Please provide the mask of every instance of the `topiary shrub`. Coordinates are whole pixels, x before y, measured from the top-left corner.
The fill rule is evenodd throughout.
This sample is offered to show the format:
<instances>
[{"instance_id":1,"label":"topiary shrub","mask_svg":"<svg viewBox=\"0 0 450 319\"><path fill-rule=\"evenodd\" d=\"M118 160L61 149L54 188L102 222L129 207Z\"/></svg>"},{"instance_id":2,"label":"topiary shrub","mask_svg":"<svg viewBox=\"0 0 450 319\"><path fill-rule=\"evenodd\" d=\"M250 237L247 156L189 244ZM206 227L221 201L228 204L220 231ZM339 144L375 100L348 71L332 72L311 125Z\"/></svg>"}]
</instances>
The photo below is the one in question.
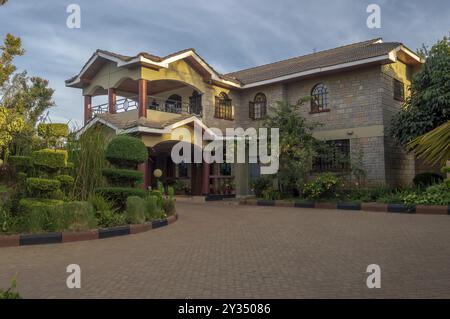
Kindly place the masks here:
<instances>
[{"instance_id":1,"label":"topiary shrub","mask_svg":"<svg viewBox=\"0 0 450 319\"><path fill-rule=\"evenodd\" d=\"M59 180L61 189L65 195L67 195L72 191L74 183L74 179L72 176L68 175L59 175L55 177L55 180Z\"/></svg>"},{"instance_id":2,"label":"topiary shrub","mask_svg":"<svg viewBox=\"0 0 450 319\"><path fill-rule=\"evenodd\" d=\"M130 187L134 187L138 183L142 181L143 177L143 172L137 171L136 170L122 169L107 168L102 170L103 175L107 178L108 182L114 185L121 186Z\"/></svg>"},{"instance_id":3,"label":"topiary shrub","mask_svg":"<svg viewBox=\"0 0 450 319\"><path fill-rule=\"evenodd\" d=\"M137 165L146 161L148 157L148 152L146 147L144 143L139 139L131 136L122 135L114 138L108 145L106 151L106 158L111 164L115 165L120 168L135 168Z\"/></svg>"},{"instance_id":4,"label":"topiary shrub","mask_svg":"<svg viewBox=\"0 0 450 319\"><path fill-rule=\"evenodd\" d=\"M95 228L97 226L97 222L95 216L95 212L93 206L88 202L82 201L64 202L63 209L63 221L61 230L78 231L83 231Z\"/></svg>"},{"instance_id":5,"label":"topiary shrub","mask_svg":"<svg viewBox=\"0 0 450 319\"><path fill-rule=\"evenodd\" d=\"M68 137L69 133L69 129L67 124L61 123L40 123L38 126L38 135L44 138L57 138Z\"/></svg>"},{"instance_id":6,"label":"topiary shrub","mask_svg":"<svg viewBox=\"0 0 450 319\"><path fill-rule=\"evenodd\" d=\"M134 196L143 197L147 194L144 190L137 188L115 187L100 187L95 190L96 194L100 195L111 202L115 208L116 208L120 211L126 210L126 201L129 196Z\"/></svg>"},{"instance_id":7,"label":"topiary shrub","mask_svg":"<svg viewBox=\"0 0 450 319\"><path fill-rule=\"evenodd\" d=\"M44 150L33 151L32 156L33 164L48 170L55 170L63 168L67 166L68 152L64 150L42 149Z\"/></svg>"},{"instance_id":8,"label":"topiary shrub","mask_svg":"<svg viewBox=\"0 0 450 319\"><path fill-rule=\"evenodd\" d=\"M158 197L153 195L149 195L144 198L145 204L145 209L146 219L150 221L153 220L160 219L165 217L164 212L162 205L162 197L161 199Z\"/></svg>"},{"instance_id":9,"label":"topiary shrub","mask_svg":"<svg viewBox=\"0 0 450 319\"><path fill-rule=\"evenodd\" d=\"M442 182L444 179L441 175L435 173L429 172L418 174L414 177L413 181L414 185L418 187L425 187L430 186L434 184L438 184Z\"/></svg>"},{"instance_id":10,"label":"topiary shrub","mask_svg":"<svg viewBox=\"0 0 450 319\"><path fill-rule=\"evenodd\" d=\"M57 180L52 179L36 178L26 178L26 185L27 191L30 197L35 198L50 198L52 193L59 190L61 183Z\"/></svg>"},{"instance_id":11,"label":"topiary shrub","mask_svg":"<svg viewBox=\"0 0 450 319\"><path fill-rule=\"evenodd\" d=\"M141 224L145 222L146 216L145 211L146 207L145 202L141 197L135 196L131 196L127 198L126 205L126 209L127 221L132 224Z\"/></svg>"}]
</instances>

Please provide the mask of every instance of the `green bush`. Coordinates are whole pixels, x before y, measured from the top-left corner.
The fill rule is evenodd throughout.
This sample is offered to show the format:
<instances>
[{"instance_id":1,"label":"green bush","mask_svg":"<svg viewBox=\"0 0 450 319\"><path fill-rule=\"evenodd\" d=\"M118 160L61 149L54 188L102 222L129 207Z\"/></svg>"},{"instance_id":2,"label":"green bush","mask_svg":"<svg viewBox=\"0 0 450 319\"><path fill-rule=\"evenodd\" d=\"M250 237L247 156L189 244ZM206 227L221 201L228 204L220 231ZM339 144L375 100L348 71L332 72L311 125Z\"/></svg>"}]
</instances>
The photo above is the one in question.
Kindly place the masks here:
<instances>
[{"instance_id":1,"label":"green bush","mask_svg":"<svg viewBox=\"0 0 450 319\"><path fill-rule=\"evenodd\" d=\"M162 207L158 207L158 197L157 197L153 195L149 195L144 198L145 206L145 217L147 220L151 220L156 219L161 215Z\"/></svg>"},{"instance_id":2,"label":"green bush","mask_svg":"<svg viewBox=\"0 0 450 319\"><path fill-rule=\"evenodd\" d=\"M12 280L11 285L8 289L4 290L0 289L0 300L11 299L22 299L22 298L18 292L16 291L17 287L17 283L15 275L14 278Z\"/></svg>"},{"instance_id":3,"label":"green bush","mask_svg":"<svg viewBox=\"0 0 450 319\"><path fill-rule=\"evenodd\" d=\"M442 182L444 178L440 175L435 173L429 172L418 174L414 177L413 181L414 185L420 187L425 187L440 183Z\"/></svg>"},{"instance_id":4,"label":"green bush","mask_svg":"<svg viewBox=\"0 0 450 319\"><path fill-rule=\"evenodd\" d=\"M174 199L170 198L167 198L163 199L163 210L166 216L170 216L174 214L176 210L175 202Z\"/></svg>"},{"instance_id":5,"label":"green bush","mask_svg":"<svg viewBox=\"0 0 450 319\"><path fill-rule=\"evenodd\" d=\"M126 209L127 221L132 224L141 224L145 222L146 216L145 212L146 208L145 201L141 197L135 196L131 196L127 198L126 206L128 207Z\"/></svg>"},{"instance_id":6,"label":"green bush","mask_svg":"<svg viewBox=\"0 0 450 319\"><path fill-rule=\"evenodd\" d=\"M143 172L135 170L123 169L106 168L102 170L103 177L104 175L110 184L117 185L117 186L134 187L136 183L141 182L143 178Z\"/></svg>"},{"instance_id":7,"label":"green bush","mask_svg":"<svg viewBox=\"0 0 450 319\"><path fill-rule=\"evenodd\" d=\"M67 137L69 134L69 129L67 124L61 123L40 123L38 126L38 135L44 138L56 138Z\"/></svg>"},{"instance_id":8,"label":"green bush","mask_svg":"<svg viewBox=\"0 0 450 319\"><path fill-rule=\"evenodd\" d=\"M61 230L78 231L83 231L95 228L97 225L94 209L91 203L82 201L64 202L63 213L63 221Z\"/></svg>"},{"instance_id":9,"label":"green bush","mask_svg":"<svg viewBox=\"0 0 450 319\"><path fill-rule=\"evenodd\" d=\"M400 196L402 201L405 205L410 206L417 204L418 205L450 205L450 188L444 183L440 183L442 184L438 184L430 186L423 192L417 192L401 193Z\"/></svg>"},{"instance_id":10,"label":"green bush","mask_svg":"<svg viewBox=\"0 0 450 319\"><path fill-rule=\"evenodd\" d=\"M303 190L303 196L309 199L315 200L320 199L331 199L336 196L336 192L341 183L340 179L332 173L327 172L319 175L311 182L305 184Z\"/></svg>"},{"instance_id":11,"label":"green bush","mask_svg":"<svg viewBox=\"0 0 450 319\"><path fill-rule=\"evenodd\" d=\"M60 181L52 179L36 178L31 177L26 179L26 187L28 192L31 197L38 198L42 197L43 198L47 198L51 197L51 194L59 189L61 185Z\"/></svg>"},{"instance_id":12,"label":"green bush","mask_svg":"<svg viewBox=\"0 0 450 319\"><path fill-rule=\"evenodd\" d=\"M66 196L68 194L72 191L74 183L74 179L72 176L68 175L59 175L54 178L60 182L61 191L62 190Z\"/></svg>"},{"instance_id":13,"label":"green bush","mask_svg":"<svg viewBox=\"0 0 450 319\"><path fill-rule=\"evenodd\" d=\"M15 220L10 211L1 206L0 207L0 233L8 233L12 231L13 231L15 224Z\"/></svg>"},{"instance_id":14,"label":"green bush","mask_svg":"<svg viewBox=\"0 0 450 319\"><path fill-rule=\"evenodd\" d=\"M93 194L89 197L89 201L93 207L95 211L95 216L100 227L112 227L124 225L128 222L126 220L127 216L124 214L118 214L112 204L101 196L96 194Z\"/></svg>"},{"instance_id":15,"label":"green bush","mask_svg":"<svg viewBox=\"0 0 450 319\"><path fill-rule=\"evenodd\" d=\"M106 151L106 157L108 161L112 164L117 166L121 168L134 168L138 164L145 162L148 158L148 152L146 147L144 143L139 139L131 136L122 135L114 138L111 141L108 145Z\"/></svg>"},{"instance_id":16,"label":"green bush","mask_svg":"<svg viewBox=\"0 0 450 319\"><path fill-rule=\"evenodd\" d=\"M265 190L273 187L273 180L271 177L263 175L257 178L251 182L251 188L253 189L255 196L259 198L263 197L263 191Z\"/></svg>"},{"instance_id":17,"label":"green bush","mask_svg":"<svg viewBox=\"0 0 450 319\"><path fill-rule=\"evenodd\" d=\"M167 195L171 198L173 198L175 193L174 187L170 186L168 186L167 189Z\"/></svg>"},{"instance_id":18,"label":"green bush","mask_svg":"<svg viewBox=\"0 0 450 319\"><path fill-rule=\"evenodd\" d=\"M279 191L272 189L274 188L270 186L262 191L261 197L266 200L279 200L281 197L281 195Z\"/></svg>"},{"instance_id":19,"label":"green bush","mask_svg":"<svg viewBox=\"0 0 450 319\"><path fill-rule=\"evenodd\" d=\"M107 200L111 201L116 208L120 211L125 210L126 206L126 201L129 196L134 196L143 197L148 193L142 189L136 188L114 187L100 187L95 190L96 193L102 196Z\"/></svg>"},{"instance_id":20,"label":"green bush","mask_svg":"<svg viewBox=\"0 0 450 319\"><path fill-rule=\"evenodd\" d=\"M58 231L64 228L64 223L63 202L58 200L28 199L22 199L19 203L19 216L16 224L18 232L34 233L53 232Z\"/></svg>"},{"instance_id":21,"label":"green bush","mask_svg":"<svg viewBox=\"0 0 450 319\"><path fill-rule=\"evenodd\" d=\"M33 164L44 168L54 170L66 167L67 165L67 161L68 155L67 151L63 150L43 149L44 150L34 151L32 154Z\"/></svg>"},{"instance_id":22,"label":"green bush","mask_svg":"<svg viewBox=\"0 0 450 319\"><path fill-rule=\"evenodd\" d=\"M25 170L31 168L33 165L32 158L29 156L9 156L8 159L8 163L13 166L17 168L19 170Z\"/></svg>"}]
</instances>

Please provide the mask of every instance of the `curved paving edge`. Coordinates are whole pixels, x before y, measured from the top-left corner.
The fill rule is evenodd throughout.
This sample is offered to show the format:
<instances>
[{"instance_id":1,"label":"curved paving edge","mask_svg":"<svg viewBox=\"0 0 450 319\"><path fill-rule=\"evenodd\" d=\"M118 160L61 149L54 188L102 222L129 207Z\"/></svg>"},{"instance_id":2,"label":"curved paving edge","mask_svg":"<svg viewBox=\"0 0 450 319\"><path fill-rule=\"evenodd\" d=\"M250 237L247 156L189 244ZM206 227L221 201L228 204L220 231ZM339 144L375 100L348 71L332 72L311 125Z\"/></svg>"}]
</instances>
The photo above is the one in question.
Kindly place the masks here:
<instances>
[{"instance_id":1,"label":"curved paving edge","mask_svg":"<svg viewBox=\"0 0 450 319\"><path fill-rule=\"evenodd\" d=\"M72 242L107 238L144 232L149 230L166 226L174 222L178 219L178 214L175 214L165 219L139 224L127 225L109 228L101 228L87 231L75 232L59 232L40 234L28 234L6 235L0 235L0 247L7 247L44 244L50 244Z\"/></svg>"},{"instance_id":2,"label":"curved paving edge","mask_svg":"<svg viewBox=\"0 0 450 319\"><path fill-rule=\"evenodd\" d=\"M450 206L436 205L415 205L410 209L402 204L391 204L369 203L363 203L359 204L355 203L348 203L304 202L296 202L281 200L269 200L247 199L239 202L240 205L273 206L284 207L312 208L327 209L333 209L357 211L379 212L402 213L417 214L440 215L450 215Z\"/></svg>"}]
</instances>

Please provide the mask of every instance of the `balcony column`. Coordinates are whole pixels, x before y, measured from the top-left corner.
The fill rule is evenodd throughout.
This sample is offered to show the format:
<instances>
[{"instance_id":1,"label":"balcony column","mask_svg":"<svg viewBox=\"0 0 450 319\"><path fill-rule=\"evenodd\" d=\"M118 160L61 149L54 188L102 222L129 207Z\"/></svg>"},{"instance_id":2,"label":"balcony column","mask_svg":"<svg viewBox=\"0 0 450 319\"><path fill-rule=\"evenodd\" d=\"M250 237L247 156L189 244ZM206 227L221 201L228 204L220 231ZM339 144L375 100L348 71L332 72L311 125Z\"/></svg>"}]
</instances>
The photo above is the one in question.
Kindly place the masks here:
<instances>
[{"instance_id":1,"label":"balcony column","mask_svg":"<svg viewBox=\"0 0 450 319\"><path fill-rule=\"evenodd\" d=\"M112 114L115 114L116 112L116 89L112 88L109 88L108 91L108 112Z\"/></svg>"},{"instance_id":2,"label":"balcony column","mask_svg":"<svg viewBox=\"0 0 450 319\"><path fill-rule=\"evenodd\" d=\"M203 158L202 169L202 195L208 195L210 192L210 174L211 164L206 162Z\"/></svg>"},{"instance_id":3,"label":"balcony column","mask_svg":"<svg viewBox=\"0 0 450 319\"><path fill-rule=\"evenodd\" d=\"M92 117L92 96L90 95L84 95L84 124L86 124Z\"/></svg>"},{"instance_id":4,"label":"balcony column","mask_svg":"<svg viewBox=\"0 0 450 319\"><path fill-rule=\"evenodd\" d=\"M141 117L146 117L147 113L147 81L144 79L139 79L138 82L138 89L139 93L138 102L138 108L139 108L138 112L138 116Z\"/></svg>"},{"instance_id":5,"label":"balcony column","mask_svg":"<svg viewBox=\"0 0 450 319\"><path fill-rule=\"evenodd\" d=\"M143 163L138 165L138 171L142 172L143 174L143 182L141 186L143 190L148 190L150 174L149 165L149 159L148 159Z\"/></svg>"}]
</instances>

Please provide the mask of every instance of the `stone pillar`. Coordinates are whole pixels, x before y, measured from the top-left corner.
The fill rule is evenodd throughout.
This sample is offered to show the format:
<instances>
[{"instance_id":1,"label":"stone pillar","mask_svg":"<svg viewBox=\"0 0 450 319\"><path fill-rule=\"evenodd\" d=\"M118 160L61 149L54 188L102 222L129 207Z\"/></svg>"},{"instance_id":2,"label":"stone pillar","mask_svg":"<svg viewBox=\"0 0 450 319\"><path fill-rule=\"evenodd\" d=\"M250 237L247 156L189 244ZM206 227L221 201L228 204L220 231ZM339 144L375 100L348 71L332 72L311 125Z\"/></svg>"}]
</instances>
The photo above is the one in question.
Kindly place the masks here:
<instances>
[{"instance_id":1,"label":"stone pillar","mask_svg":"<svg viewBox=\"0 0 450 319\"><path fill-rule=\"evenodd\" d=\"M84 124L88 124L87 123L92 117L92 96L90 95L85 95L84 98Z\"/></svg>"},{"instance_id":2,"label":"stone pillar","mask_svg":"<svg viewBox=\"0 0 450 319\"><path fill-rule=\"evenodd\" d=\"M109 88L108 91L108 109L109 113L114 114L116 113L116 89L112 88Z\"/></svg>"},{"instance_id":3,"label":"stone pillar","mask_svg":"<svg viewBox=\"0 0 450 319\"><path fill-rule=\"evenodd\" d=\"M208 195L210 192L210 170L211 164L207 163L203 158L202 169L202 194L204 195Z\"/></svg>"},{"instance_id":4,"label":"stone pillar","mask_svg":"<svg viewBox=\"0 0 450 319\"><path fill-rule=\"evenodd\" d=\"M146 117L147 113L147 81L144 79L139 79L138 82L138 92L139 90L138 106L139 110L138 111L138 116L141 117Z\"/></svg>"}]
</instances>

